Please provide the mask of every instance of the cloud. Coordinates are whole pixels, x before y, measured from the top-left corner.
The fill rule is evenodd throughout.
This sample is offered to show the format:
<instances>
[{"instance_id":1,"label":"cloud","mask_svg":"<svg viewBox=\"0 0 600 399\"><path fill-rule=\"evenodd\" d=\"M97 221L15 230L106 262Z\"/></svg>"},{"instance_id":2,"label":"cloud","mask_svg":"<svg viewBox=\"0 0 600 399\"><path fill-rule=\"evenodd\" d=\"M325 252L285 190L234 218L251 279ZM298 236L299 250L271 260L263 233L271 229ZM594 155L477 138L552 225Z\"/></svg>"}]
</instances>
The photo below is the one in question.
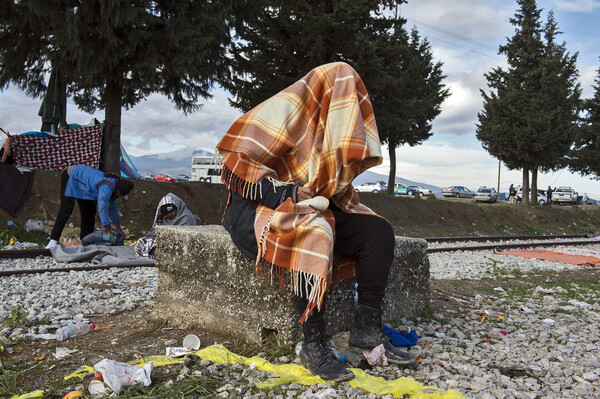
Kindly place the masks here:
<instances>
[{"instance_id":1,"label":"cloud","mask_svg":"<svg viewBox=\"0 0 600 399\"><path fill-rule=\"evenodd\" d=\"M213 92L213 98L205 101L202 107L199 111L187 115L175 110L173 105L164 97L157 95L152 96L131 110L123 113L122 124L122 135L129 145L128 151L137 156L160 152L168 152L183 148L197 148L213 149L219 140L241 113L237 110L229 106L226 92L220 90ZM142 136L145 141L139 141Z\"/></svg>"},{"instance_id":2,"label":"cloud","mask_svg":"<svg viewBox=\"0 0 600 399\"><path fill-rule=\"evenodd\" d=\"M600 1L596 0L555 0L554 3L557 9L562 11L579 12L586 13L594 11L596 9L600 9Z\"/></svg>"}]
</instances>

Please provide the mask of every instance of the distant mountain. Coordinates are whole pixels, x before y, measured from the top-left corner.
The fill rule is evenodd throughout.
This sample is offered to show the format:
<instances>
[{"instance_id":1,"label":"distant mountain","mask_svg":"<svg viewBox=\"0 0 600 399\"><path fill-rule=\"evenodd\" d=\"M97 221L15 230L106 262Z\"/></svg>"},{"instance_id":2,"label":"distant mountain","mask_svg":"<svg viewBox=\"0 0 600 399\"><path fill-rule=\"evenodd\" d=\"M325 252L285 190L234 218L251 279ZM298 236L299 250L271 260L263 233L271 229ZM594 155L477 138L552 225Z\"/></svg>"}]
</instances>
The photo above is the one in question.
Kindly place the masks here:
<instances>
[{"instance_id":1,"label":"distant mountain","mask_svg":"<svg viewBox=\"0 0 600 399\"><path fill-rule=\"evenodd\" d=\"M197 149L195 150L183 150L166 153L147 155L139 157L130 156L131 160L142 176L153 175L160 173L165 173L171 176L175 176L181 173L188 175L191 173L191 161L194 156L212 156L213 152L203 149ZM367 171L357 177L352 184L356 185L371 181L382 181L387 182L389 176ZM441 188L436 186L409 180L397 176L395 182L407 185L418 185L429 189L438 194L441 193Z\"/></svg>"},{"instance_id":2,"label":"distant mountain","mask_svg":"<svg viewBox=\"0 0 600 399\"><path fill-rule=\"evenodd\" d=\"M165 173L174 177L178 174L185 174L189 176L191 172L191 166L192 158L196 156L212 156L213 152L203 149L198 149L194 150L183 150L166 153L147 155L138 157L130 156L134 165L142 176L153 175L160 173Z\"/></svg>"}]
</instances>

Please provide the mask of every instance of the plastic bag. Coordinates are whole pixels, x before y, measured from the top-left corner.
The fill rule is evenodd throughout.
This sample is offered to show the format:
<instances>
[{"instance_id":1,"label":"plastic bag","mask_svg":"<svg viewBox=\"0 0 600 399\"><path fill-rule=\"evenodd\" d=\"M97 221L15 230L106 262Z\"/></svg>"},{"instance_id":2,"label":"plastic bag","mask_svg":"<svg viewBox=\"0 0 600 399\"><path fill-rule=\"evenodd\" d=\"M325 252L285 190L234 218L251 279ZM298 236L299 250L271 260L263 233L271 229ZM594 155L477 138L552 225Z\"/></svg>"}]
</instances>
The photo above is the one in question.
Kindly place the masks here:
<instances>
[{"instance_id":1,"label":"plastic bag","mask_svg":"<svg viewBox=\"0 0 600 399\"><path fill-rule=\"evenodd\" d=\"M39 220L29 219L25 224L25 229L27 232L34 231L46 231L44 227L43 222Z\"/></svg>"},{"instance_id":2,"label":"plastic bag","mask_svg":"<svg viewBox=\"0 0 600 399\"><path fill-rule=\"evenodd\" d=\"M136 382L140 382L145 386L149 386L151 383L150 375L153 367L153 362L147 363L142 368L108 359L104 359L94 365L94 369L102 374L104 383L115 393L119 392L123 386L131 385Z\"/></svg>"}]
</instances>

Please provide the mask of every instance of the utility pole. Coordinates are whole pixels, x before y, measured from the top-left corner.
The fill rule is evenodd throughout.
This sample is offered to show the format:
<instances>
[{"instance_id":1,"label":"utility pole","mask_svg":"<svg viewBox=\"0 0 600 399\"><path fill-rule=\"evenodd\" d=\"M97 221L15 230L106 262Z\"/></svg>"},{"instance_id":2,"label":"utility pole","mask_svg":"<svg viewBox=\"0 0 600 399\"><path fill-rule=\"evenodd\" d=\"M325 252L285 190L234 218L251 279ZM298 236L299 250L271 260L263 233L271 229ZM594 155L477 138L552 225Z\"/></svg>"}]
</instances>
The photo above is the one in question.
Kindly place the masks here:
<instances>
[{"instance_id":1,"label":"utility pole","mask_svg":"<svg viewBox=\"0 0 600 399\"><path fill-rule=\"evenodd\" d=\"M500 194L500 178L501 164L501 160L499 159L498 175L497 190L499 196Z\"/></svg>"}]
</instances>

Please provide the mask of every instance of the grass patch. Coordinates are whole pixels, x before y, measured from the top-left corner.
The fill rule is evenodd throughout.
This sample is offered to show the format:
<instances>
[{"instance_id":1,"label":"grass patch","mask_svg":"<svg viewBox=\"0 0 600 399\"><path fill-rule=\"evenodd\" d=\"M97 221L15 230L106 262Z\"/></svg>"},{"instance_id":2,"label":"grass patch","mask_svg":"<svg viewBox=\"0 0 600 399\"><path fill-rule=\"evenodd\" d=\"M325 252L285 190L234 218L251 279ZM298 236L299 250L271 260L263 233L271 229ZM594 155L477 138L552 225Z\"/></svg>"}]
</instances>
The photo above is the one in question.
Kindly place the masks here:
<instances>
[{"instance_id":1,"label":"grass patch","mask_svg":"<svg viewBox=\"0 0 600 399\"><path fill-rule=\"evenodd\" d=\"M160 399L183 398L214 398L218 397L216 390L223 385L223 382L213 378L197 375L193 375L172 384L153 384L148 387L138 384L127 387L119 394L119 398L151 398ZM239 393L236 391L232 397Z\"/></svg>"},{"instance_id":2,"label":"grass patch","mask_svg":"<svg viewBox=\"0 0 600 399\"><path fill-rule=\"evenodd\" d=\"M0 363L0 397L6 398L10 398L14 395L20 394L17 383L18 371L10 368Z\"/></svg>"},{"instance_id":3,"label":"grass patch","mask_svg":"<svg viewBox=\"0 0 600 399\"><path fill-rule=\"evenodd\" d=\"M279 357L285 356L292 360L296 357L295 348L298 342L289 340L286 342L282 342L276 334L272 333L267 336L261 343L252 345L245 344L243 345L244 349L237 349L240 345L233 344L238 352L239 353L244 356L249 357L261 353L264 358L271 362L276 361Z\"/></svg>"},{"instance_id":4,"label":"grass patch","mask_svg":"<svg viewBox=\"0 0 600 399\"><path fill-rule=\"evenodd\" d=\"M49 235L48 233L41 231L27 231L18 227L12 226L2 226L0 229L0 240L3 245L9 245L9 243L13 237L20 242L30 242L38 244L38 246L44 247L47 243Z\"/></svg>"},{"instance_id":5,"label":"grass patch","mask_svg":"<svg viewBox=\"0 0 600 399\"><path fill-rule=\"evenodd\" d=\"M436 313L436 309L434 307L431 303L428 303L421 315L421 317L425 318L426 320L430 321L433 319L433 315Z\"/></svg>"}]
</instances>

